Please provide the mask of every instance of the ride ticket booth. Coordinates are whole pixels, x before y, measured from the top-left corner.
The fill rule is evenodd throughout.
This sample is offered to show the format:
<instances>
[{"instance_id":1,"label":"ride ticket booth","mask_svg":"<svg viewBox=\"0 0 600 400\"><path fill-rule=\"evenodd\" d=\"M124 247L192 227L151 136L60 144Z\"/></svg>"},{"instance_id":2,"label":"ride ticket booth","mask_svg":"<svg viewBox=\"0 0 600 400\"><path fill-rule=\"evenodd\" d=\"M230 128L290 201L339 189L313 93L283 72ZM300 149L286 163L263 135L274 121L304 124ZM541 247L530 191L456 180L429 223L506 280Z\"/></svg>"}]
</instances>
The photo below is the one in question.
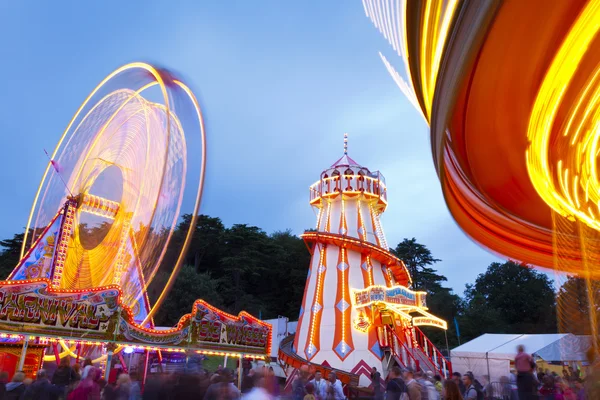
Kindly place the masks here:
<instances>
[{"instance_id":1,"label":"ride ticket booth","mask_svg":"<svg viewBox=\"0 0 600 400\"><path fill-rule=\"evenodd\" d=\"M28 378L35 379L37 372L42 366L44 351L48 346L44 344L28 344L23 361L23 365L19 369L23 347L23 340L6 339L0 342L0 370L8 373L9 382L17 371L22 370Z\"/></svg>"}]
</instances>

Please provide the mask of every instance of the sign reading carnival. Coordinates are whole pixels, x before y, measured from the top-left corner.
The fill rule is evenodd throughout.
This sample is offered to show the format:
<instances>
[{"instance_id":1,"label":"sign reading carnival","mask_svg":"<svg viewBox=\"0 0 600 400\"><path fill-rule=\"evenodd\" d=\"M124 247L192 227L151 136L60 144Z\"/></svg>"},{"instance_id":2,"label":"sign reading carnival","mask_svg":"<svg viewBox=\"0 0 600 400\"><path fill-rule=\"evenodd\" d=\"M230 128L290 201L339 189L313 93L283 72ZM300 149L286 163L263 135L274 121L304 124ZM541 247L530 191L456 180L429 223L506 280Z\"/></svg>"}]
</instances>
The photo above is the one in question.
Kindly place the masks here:
<instances>
[{"instance_id":1,"label":"sign reading carnival","mask_svg":"<svg viewBox=\"0 0 600 400\"><path fill-rule=\"evenodd\" d=\"M192 313L184 315L175 327L165 330L148 328L135 323L132 311L121 303L121 293L118 286L108 286L103 288L73 291L52 288L49 280L45 279L17 281L0 281L0 332L12 332L32 334L47 337L54 337L90 340L94 339L109 342L119 342L137 345L174 347L190 350L213 350L229 352L242 352L246 354L265 355L270 353L272 329L270 324L265 323L244 312L235 317L213 307L202 300L198 300L193 304Z\"/></svg>"},{"instance_id":2,"label":"sign reading carnival","mask_svg":"<svg viewBox=\"0 0 600 400\"><path fill-rule=\"evenodd\" d=\"M104 338L111 330L111 322L118 313L120 291L117 286L80 292L53 290L47 279L32 281L20 281L0 282L0 322L2 330L63 335L78 331L84 333L86 337Z\"/></svg>"},{"instance_id":3,"label":"sign reading carnival","mask_svg":"<svg viewBox=\"0 0 600 400\"><path fill-rule=\"evenodd\" d=\"M381 286L371 286L363 290L359 290L354 292L355 307L363 307L375 303L384 303L422 308L426 307L425 297L426 293L412 291L403 286L394 286L390 288Z\"/></svg>"}]
</instances>

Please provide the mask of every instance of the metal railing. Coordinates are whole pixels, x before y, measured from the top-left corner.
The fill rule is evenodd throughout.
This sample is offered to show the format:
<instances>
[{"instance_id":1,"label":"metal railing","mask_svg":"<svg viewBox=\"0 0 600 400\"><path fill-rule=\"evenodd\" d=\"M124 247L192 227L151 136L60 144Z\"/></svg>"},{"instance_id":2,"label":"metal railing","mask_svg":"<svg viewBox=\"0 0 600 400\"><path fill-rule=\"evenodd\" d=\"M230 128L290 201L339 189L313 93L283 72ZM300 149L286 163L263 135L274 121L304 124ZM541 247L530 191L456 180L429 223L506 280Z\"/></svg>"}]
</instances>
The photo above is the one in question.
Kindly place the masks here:
<instances>
[{"instance_id":1,"label":"metal railing","mask_svg":"<svg viewBox=\"0 0 600 400\"><path fill-rule=\"evenodd\" d=\"M450 361L446 359L443 355L437 348L418 327L413 327L414 336L414 340L416 343L416 348L422 351L426 357L430 360L432 365L435 369L435 373L438 373L445 378L447 378L452 375L452 366Z\"/></svg>"}]
</instances>

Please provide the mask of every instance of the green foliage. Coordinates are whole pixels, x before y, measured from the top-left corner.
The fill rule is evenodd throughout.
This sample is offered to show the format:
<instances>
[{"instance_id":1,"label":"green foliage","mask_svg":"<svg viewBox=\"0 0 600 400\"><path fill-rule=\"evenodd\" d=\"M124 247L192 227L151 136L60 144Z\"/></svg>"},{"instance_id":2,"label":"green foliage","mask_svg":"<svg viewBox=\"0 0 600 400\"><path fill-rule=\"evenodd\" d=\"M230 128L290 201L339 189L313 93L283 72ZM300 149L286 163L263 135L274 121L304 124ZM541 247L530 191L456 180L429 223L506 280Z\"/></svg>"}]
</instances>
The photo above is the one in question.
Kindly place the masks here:
<instances>
[{"instance_id":1,"label":"green foliage","mask_svg":"<svg viewBox=\"0 0 600 400\"><path fill-rule=\"evenodd\" d=\"M421 290L427 292L427 304L431 313L440 318L446 320L449 324L449 329L447 332L449 344L453 346L458 344L458 340L452 322L454 317L460 313L462 308L462 302L459 296L453 293L452 289L443 286L443 282L447 281L446 277L438 274L436 270L430 267L441 260L434 258L430 250L424 245L417 242L415 238L409 239L406 238L391 251L403 260L412 277L414 290ZM446 348L445 336L444 332L436 328L423 327L424 332L437 347L441 350Z\"/></svg>"},{"instance_id":2,"label":"green foliage","mask_svg":"<svg viewBox=\"0 0 600 400\"><path fill-rule=\"evenodd\" d=\"M280 315L287 316L293 319L298 313L301 303L310 259L310 255L303 241L289 231L267 234L258 227L238 224L225 228L220 219L199 215L196 227L185 261L186 265L180 273L170 293L164 302L155 320L158 325L173 325L181 315L190 311L191 305L195 299L202 298L225 311L235 314L242 310L263 318L275 318ZM175 265L177 254L168 251L164 262L167 268L153 280L149 290L150 300L155 300L162 290L170 274L169 266ZM192 216L186 215L173 236L173 242L181 247Z\"/></svg>"},{"instance_id":3,"label":"green foliage","mask_svg":"<svg viewBox=\"0 0 600 400\"><path fill-rule=\"evenodd\" d=\"M17 265L20 259L20 254L24 236L23 232L19 234L15 234L12 239L0 240L0 247L2 247L2 251L0 253L0 279L6 279Z\"/></svg>"},{"instance_id":4,"label":"green foliage","mask_svg":"<svg viewBox=\"0 0 600 400\"><path fill-rule=\"evenodd\" d=\"M428 267L442 260L437 259L433 257L430 250L424 245L417 242L415 238L409 239L405 239L391 251L398 257L403 260L413 280L413 288L427 290L429 285L439 286L439 282L447 280L446 278L436 274L434 269Z\"/></svg>"},{"instance_id":5,"label":"green foliage","mask_svg":"<svg viewBox=\"0 0 600 400\"><path fill-rule=\"evenodd\" d=\"M537 272L526 265L510 261L503 263L492 263L485 273L479 275L474 285L468 285L465 294L466 307L463 315L460 320L462 332L465 336L464 340L476 337L484 333L549 333L556 332L556 319L555 294L553 288L552 281L544 274Z\"/></svg>"},{"instance_id":6,"label":"green foliage","mask_svg":"<svg viewBox=\"0 0 600 400\"><path fill-rule=\"evenodd\" d=\"M600 317L600 312L599 308L600 300L600 282L593 280L586 281L586 279L569 276L559 289L557 297L557 306L558 322L562 332L569 332L578 335L592 335L591 320L593 314L589 308L589 299L588 290L590 291L597 320ZM596 320L595 326L598 327L600 321Z\"/></svg>"},{"instance_id":7,"label":"green foliage","mask_svg":"<svg viewBox=\"0 0 600 400\"><path fill-rule=\"evenodd\" d=\"M161 306L155 318L155 323L160 326L168 325L166 326L174 325L180 317L187 313L191 312L192 306L195 300L200 299L204 299L216 307L223 307L224 303L220 288L222 283L217 279L213 278L209 272L205 272L197 273L192 265L184 265L181 270L166 301Z\"/></svg>"}]
</instances>

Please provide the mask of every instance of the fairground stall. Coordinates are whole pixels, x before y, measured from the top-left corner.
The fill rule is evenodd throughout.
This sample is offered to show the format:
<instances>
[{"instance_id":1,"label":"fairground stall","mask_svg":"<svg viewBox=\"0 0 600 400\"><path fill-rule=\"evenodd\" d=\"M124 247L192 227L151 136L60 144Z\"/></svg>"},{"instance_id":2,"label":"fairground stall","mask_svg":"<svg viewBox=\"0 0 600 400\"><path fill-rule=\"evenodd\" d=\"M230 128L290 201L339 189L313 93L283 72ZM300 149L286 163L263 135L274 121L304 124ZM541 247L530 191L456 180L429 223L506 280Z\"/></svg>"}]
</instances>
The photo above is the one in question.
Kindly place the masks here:
<instances>
[{"instance_id":1,"label":"fairground stall","mask_svg":"<svg viewBox=\"0 0 600 400\"><path fill-rule=\"evenodd\" d=\"M195 302L190 313L183 316L174 328L166 330L151 329L134 322L132 310L123 303L120 287L113 285L87 290L75 290L55 289L47 278L21 281L0 281L0 332L5 340L0 346L2 369L12 375L17 371L22 370L31 377L35 377L35 373L41 366L44 355L58 361L63 356L73 356L78 360L82 347L89 346L101 349L102 355L94 361L106 367L104 375L108 376L112 357L116 352L125 366L120 351L126 347L144 350L146 355L145 374L148 370L148 361L151 353L163 351L185 354L186 362L196 354L220 355L231 357L264 358L270 353L271 339L271 326L242 311L237 317L216 309L201 299Z\"/></svg>"}]
</instances>

